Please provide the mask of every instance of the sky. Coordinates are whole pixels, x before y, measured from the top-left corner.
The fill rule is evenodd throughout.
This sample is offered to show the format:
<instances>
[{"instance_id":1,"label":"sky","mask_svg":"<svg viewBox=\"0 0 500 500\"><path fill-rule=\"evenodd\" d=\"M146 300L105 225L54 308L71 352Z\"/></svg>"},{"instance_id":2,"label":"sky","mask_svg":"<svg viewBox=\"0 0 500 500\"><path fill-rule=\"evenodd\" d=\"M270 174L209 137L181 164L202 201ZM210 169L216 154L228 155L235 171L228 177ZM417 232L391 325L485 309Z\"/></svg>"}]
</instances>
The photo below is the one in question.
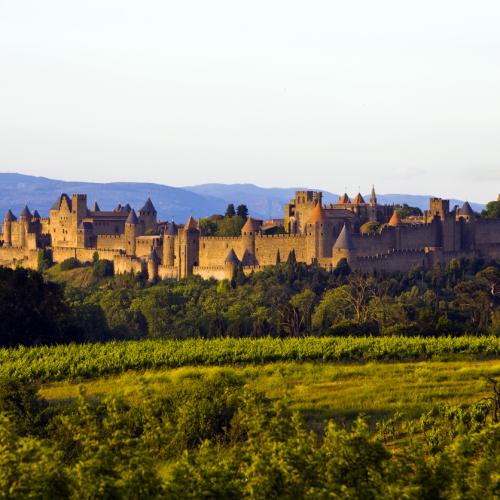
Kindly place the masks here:
<instances>
[{"instance_id":1,"label":"sky","mask_svg":"<svg viewBox=\"0 0 500 500\"><path fill-rule=\"evenodd\" d=\"M0 0L0 172L17 172L67 180L156 182L176 186L213 182L320 188L335 192L368 192L374 183L380 193L431 194L483 202L496 198L500 190L500 6L499 0L285 0L161 0Z\"/></svg>"}]
</instances>

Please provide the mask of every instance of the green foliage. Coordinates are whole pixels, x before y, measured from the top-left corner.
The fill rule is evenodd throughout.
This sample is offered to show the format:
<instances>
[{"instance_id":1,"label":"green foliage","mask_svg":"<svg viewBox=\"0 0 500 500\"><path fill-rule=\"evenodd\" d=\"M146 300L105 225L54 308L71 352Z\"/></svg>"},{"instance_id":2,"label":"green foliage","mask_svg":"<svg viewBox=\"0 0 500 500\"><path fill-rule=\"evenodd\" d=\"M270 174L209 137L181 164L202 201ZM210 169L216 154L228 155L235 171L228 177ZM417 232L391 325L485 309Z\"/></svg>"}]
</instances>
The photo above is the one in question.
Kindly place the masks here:
<instances>
[{"instance_id":1,"label":"green foliage","mask_svg":"<svg viewBox=\"0 0 500 500\"><path fill-rule=\"evenodd\" d=\"M369 221L360 226L360 231L362 234L375 233L379 230L380 226L381 225L377 222L373 221Z\"/></svg>"},{"instance_id":2,"label":"green foliage","mask_svg":"<svg viewBox=\"0 0 500 500\"><path fill-rule=\"evenodd\" d=\"M63 299L63 290L59 285L50 282L46 283L40 273L24 269L13 270L0 267L0 346L31 345L49 343L68 342L80 339L80 332L71 322L72 317L71 313Z\"/></svg>"},{"instance_id":3,"label":"green foliage","mask_svg":"<svg viewBox=\"0 0 500 500\"><path fill-rule=\"evenodd\" d=\"M236 215L241 218L246 220L248 216L249 210L248 212L248 207L244 204L239 204L236 210Z\"/></svg>"},{"instance_id":4,"label":"green foliage","mask_svg":"<svg viewBox=\"0 0 500 500\"><path fill-rule=\"evenodd\" d=\"M208 218L202 218L200 219L199 220L199 227L202 235L205 236L217 236L218 228L217 222Z\"/></svg>"},{"instance_id":5,"label":"green foliage","mask_svg":"<svg viewBox=\"0 0 500 500\"><path fill-rule=\"evenodd\" d=\"M241 230L246 220L236 215L231 217L227 216L223 219L218 222L218 227L217 236L229 237L233 237L241 235Z\"/></svg>"},{"instance_id":6,"label":"green foliage","mask_svg":"<svg viewBox=\"0 0 500 500\"><path fill-rule=\"evenodd\" d=\"M113 262L109 260L105 259L99 259L93 263L93 275L97 278L103 278L113 276L114 273Z\"/></svg>"},{"instance_id":7,"label":"green foliage","mask_svg":"<svg viewBox=\"0 0 500 500\"><path fill-rule=\"evenodd\" d=\"M52 253L48 250L44 249L40 249L39 251L38 249L37 262L37 268L38 272L43 272L47 269L52 265Z\"/></svg>"},{"instance_id":8,"label":"green foliage","mask_svg":"<svg viewBox=\"0 0 500 500\"><path fill-rule=\"evenodd\" d=\"M228 365L235 363L255 363L260 364L279 360L284 361L366 362L377 361L420 361L440 359L482 359L500 356L500 337L416 337L408 338L396 337L317 337L273 339L233 339L229 338L208 340L194 339L179 341L167 340L115 341L103 344L63 345L51 347L44 346L27 349L0 349L0 376L7 377L15 376L23 380L55 381L69 377L88 378L127 371L131 369L141 370L150 368L177 367L196 364L209 366ZM233 314L239 314L241 326L247 328L245 315L235 310ZM259 316L258 321L264 324L267 318ZM214 323L220 319L214 316Z\"/></svg>"},{"instance_id":9,"label":"green foliage","mask_svg":"<svg viewBox=\"0 0 500 500\"><path fill-rule=\"evenodd\" d=\"M35 432L41 425L43 418L43 413L47 405L38 395L38 387L32 384L28 384L22 383L14 379L0 378L0 414L4 414L10 419L11 425L15 426L18 433L22 435Z\"/></svg>"},{"instance_id":10,"label":"green foliage","mask_svg":"<svg viewBox=\"0 0 500 500\"><path fill-rule=\"evenodd\" d=\"M412 419L400 412L378 421L373 432L367 419L358 415L351 425L341 425L330 419L320 428L310 427L300 414L289 409L285 400L270 400L261 393L246 386L245 379L231 370L221 370L215 373L184 372L175 382L165 380L159 393L150 392L145 379L140 394L140 402L116 396L88 398L82 388L76 400L59 401L43 419L20 427L15 421L47 407L48 403L39 397L33 387L10 381L0 393L8 395L8 404L0 407L0 498L7 498L326 498L371 499L394 498L495 498L500 488L498 473L500 466L500 424L495 421L491 403L484 400L468 406L441 404ZM164 464L169 468L161 474Z\"/></svg>"},{"instance_id":11,"label":"green foliage","mask_svg":"<svg viewBox=\"0 0 500 500\"><path fill-rule=\"evenodd\" d=\"M423 213L421 209L417 207L412 207L405 203L401 205L395 205L395 210L398 214L400 218L404 219L409 217L414 216L418 217L423 215Z\"/></svg>"},{"instance_id":12,"label":"green foliage","mask_svg":"<svg viewBox=\"0 0 500 500\"><path fill-rule=\"evenodd\" d=\"M481 212L481 216L487 218L500 218L500 201L492 201L488 203L487 202L486 208Z\"/></svg>"},{"instance_id":13,"label":"green foliage","mask_svg":"<svg viewBox=\"0 0 500 500\"><path fill-rule=\"evenodd\" d=\"M235 216L236 214L234 204L230 203L232 204L228 204L225 214L226 219L227 218L231 218Z\"/></svg>"},{"instance_id":14,"label":"green foliage","mask_svg":"<svg viewBox=\"0 0 500 500\"><path fill-rule=\"evenodd\" d=\"M69 257L71 258L66 259L62 262L61 263L59 267L63 271L71 270L80 266L80 262L75 258L73 257Z\"/></svg>"}]
</instances>

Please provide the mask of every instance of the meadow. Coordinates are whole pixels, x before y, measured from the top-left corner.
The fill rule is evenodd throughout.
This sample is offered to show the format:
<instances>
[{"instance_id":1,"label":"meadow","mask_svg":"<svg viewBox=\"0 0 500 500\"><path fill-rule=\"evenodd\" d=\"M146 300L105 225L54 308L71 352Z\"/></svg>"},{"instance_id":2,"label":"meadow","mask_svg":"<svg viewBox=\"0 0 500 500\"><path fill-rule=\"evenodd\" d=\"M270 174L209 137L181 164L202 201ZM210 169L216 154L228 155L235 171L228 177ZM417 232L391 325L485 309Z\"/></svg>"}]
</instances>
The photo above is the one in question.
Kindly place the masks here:
<instances>
[{"instance_id":1,"label":"meadow","mask_svg":"<svg viewBox=\"0 0 500 500\"><path fill-rule=\"evenodd\" d=\"M440 404L469 405L490 394L491 386L487 379L500 377L500 359L484 361L394 363L340 364L304 362L280 362L234 367L210 367L192 366L170 369L135 371L78 382L68 380L43 384L40 391L41 396L54 404L65 404L78 397L82 389L88 397L97 400L108 397L122 397L132 405L139 405L147 394L165 394L179 390L190 379L200 380L223 375L238 379L248 389L262 393L272 400L285 401L290 409L299 411L307 421L317 427L322 425L325 420L332 419L343 422L351 422L361 413L365 414L372 423L400 412L408 418L416 418Z\"/></svg>"}]
</instances>

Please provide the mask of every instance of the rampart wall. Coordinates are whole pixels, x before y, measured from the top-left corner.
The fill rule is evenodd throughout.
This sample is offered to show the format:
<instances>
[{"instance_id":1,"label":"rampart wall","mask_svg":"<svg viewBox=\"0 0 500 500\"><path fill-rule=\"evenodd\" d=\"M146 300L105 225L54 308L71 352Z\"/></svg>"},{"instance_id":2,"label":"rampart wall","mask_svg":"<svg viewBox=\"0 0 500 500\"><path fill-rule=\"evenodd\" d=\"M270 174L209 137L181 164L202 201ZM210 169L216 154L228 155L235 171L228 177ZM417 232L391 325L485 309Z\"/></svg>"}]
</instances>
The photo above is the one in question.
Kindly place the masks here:
<instances>
[{"instance_id":1,"label":"rampart wall","mask_svg":"<svg viewBox=\"0 0 500 500\"><path fill-rule=\"evenodd\" d=\"M286 235L257 235L255 240L256 256L257 261L260 266L275 265L278 251L282 262L286 261L293 249L295 252L297 261L302 262L307 262L307 237L301 234L293 235L284 234Z\"/></svg>"}]
</instances>

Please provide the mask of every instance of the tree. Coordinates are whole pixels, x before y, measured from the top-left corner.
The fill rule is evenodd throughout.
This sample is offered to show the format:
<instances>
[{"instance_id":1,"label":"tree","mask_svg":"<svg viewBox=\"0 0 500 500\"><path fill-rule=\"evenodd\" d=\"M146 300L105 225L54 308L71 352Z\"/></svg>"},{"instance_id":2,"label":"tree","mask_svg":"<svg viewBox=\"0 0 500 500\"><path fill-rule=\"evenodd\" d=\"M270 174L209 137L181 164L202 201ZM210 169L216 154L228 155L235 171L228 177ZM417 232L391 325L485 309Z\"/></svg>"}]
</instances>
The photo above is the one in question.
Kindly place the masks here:
<instances>
[{"instance_id":1,"label":"tree","mask_svg":"<svg viewBox=\"0 0 500 500\"><path fill-rule=\"evenodd\" d=\"M423 214L421 209L417 207L412 207L405 203L403 205L399 204L395 205L395 210L401 218L405 219L411 216L422 216Z\"/></svg>"},{"instance_id":2,"label":"tree","mask_svg":"<svg viewBox=\"0 0 500 500\"><path fill-rule=\"evenodd\" d=\"M234 205L232 203L228 205L226 210L225 217L231 218L235 216L236 214L236 213Z\"/></svg>"},{"instance_id":3,"label":"tree","mask_svg":"<svg viewBox=\"0 0 500 500\"><path fill-rule=\"evenodd\" d=\"M216 236L218 232L218 227L217 222L208 218L201 218L199 221L199 225L201 233L204 236Z\"/></svg>"},{"instance_id":4,"label":"tree","mask_svg":"<svg viewBox=\"0 0 500 500\"><path fill-rule=\"evenodd\" d=\"M487 203L486 207L481 213L482 217L489 218L500 218L500 201L492 201L488 203Z\"/></svg>"},{"instance_id":5,"label":"tree","mask_svg":"<svg viewBox=\"0 0 500 500\"><path fill-rule=\"evenodd\" d=\"M218 229L217 236L232 237L236 236L240 236L242 228L245 222L244 219L237 216L231 217L226 217L218 223Z\"/></svg>"},{"instance_id":6,"label":"tree","mask_svg":"<svg viewBox=\"0 0 500 500\"><path fill-rule=\"evenodd\" d=\"M310 332L311 328L311 318L316 296L310 289L305 289L304 291L293 296L290 301L291 305L298 314L293 316L297 316L298 321L294 328L295 334L299 333L302 327L304 328L306 332Z\"/></svg>"},{"instance_id":7,"label":"tree","mask_svg":"<svg viewBox=\"0 0 500 500\"><path fill-rule=\"evenodd\" d=\"M236 214L240 217L246 220L248 216L248 209L246 205L244 204L239 204L236 210Z\"/></svg>"}]
</instances>

